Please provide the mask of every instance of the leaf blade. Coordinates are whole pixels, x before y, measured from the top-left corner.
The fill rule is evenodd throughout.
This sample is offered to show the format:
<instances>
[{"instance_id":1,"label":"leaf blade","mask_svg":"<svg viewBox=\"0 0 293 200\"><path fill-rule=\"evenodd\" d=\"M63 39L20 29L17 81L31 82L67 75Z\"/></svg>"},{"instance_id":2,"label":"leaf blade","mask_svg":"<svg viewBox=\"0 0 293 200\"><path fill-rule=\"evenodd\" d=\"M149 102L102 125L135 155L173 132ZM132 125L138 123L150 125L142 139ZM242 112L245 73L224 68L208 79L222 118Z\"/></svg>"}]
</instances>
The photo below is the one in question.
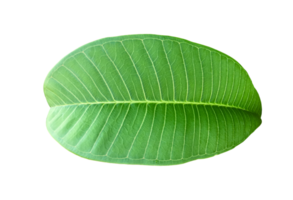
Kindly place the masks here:
<instances>
[{"instance_id":1,"label":"leaf blade","mask_svg":"<svg viewBox=\"0 0 293 200\"><path fill-rule=\"evenodd\" d=\"M246 71L233 59L225 54L211 48L181 39L168 36L148 35L130 35L103 39L88 44L74 51L58 63L47 76L44 86L45 95L51 108L47 120L47 126L50 133L59 143L72 152L89 159L119 163L162 165L178 164L197 159L212 156L233 148L245 140L261 123L261 105L259 97ZM251 122L250 128L246 127L247 119ZM95 130L100 130L98 136ZM66 108L66 112L59 114Z\"/></svg>"}]
</instances>

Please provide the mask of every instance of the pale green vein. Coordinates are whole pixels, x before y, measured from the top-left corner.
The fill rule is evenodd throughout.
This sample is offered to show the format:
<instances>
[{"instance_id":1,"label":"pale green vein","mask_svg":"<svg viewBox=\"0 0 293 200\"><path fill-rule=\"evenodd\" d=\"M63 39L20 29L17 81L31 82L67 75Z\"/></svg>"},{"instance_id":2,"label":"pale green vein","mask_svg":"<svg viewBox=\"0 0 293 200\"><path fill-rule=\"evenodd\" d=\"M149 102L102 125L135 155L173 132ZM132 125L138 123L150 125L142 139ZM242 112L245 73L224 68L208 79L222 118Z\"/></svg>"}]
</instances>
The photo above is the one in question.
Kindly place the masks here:
<instances>
[{"instance_id":1,"label":"pale green vein","mask_svg":"<svg viewBox=\"0 0 293 200\"><path fill-rule=\"evenodd\" d=\"M181 79L178 80L179 84L179 89L180 87L179 94L179 98L177 99L181 99L180 96L181 98L181 94L183 90L181 86L182 84L181 83ZM184 87L183 86L183 88L184 88Z\"/></svg>"},{"instance_id":2,"label":"pale green vein","mask_svg":"<svg viewBox=\"0 0 293 200\"><path fill-rule=\"evenodd\" d=\"M209 115L207 110L205 106L204 107L207 117L208 127L207 136L207 140L205 150L205 154L207 154L208 145L209 141L210 133L210 128Z\"/></svg>"},{"instance_id":3,"label":"pale green vein","mask_svg":"<svg viewBox=\"0 0 293 200\"><path fill-rule=\"evenodd\" d=\"M108 154L111 149L113 145L116 140L116 139L120 132L122 127L124 124L126 118L128 114L130 107L130 103L128 107L125 115L122 122L121 123L121 124L115 136L115 137L112 142L106 154L107 156Z\"/></svg>"},{"instance_id":4,"label":"pale green vein","mask_svg":"<svg viewBox=\"0 0 293 200\"><path fill-rule=\"evenodd\" d=\"M239 90L241 84L242 76L241 78L242 74L241 72L243 71L240 69L240 75L238 87L234 100L232 104L233 105L234 105L236 100L238 96Z\"/></svg>"},{"instance_id":5,"label":"pale green vein","mask_svg":"<svg viewBox=\"0 0 293 200\"><path fill-rule=\"evenodd\" d=\"M59 102L58 100L56 104L56 101L51 98L51 97L47 95L47 100L50 107L53 106L55 106L59 104Z\"/></svg>"},{"instance_id":6,"label":"pale green vein","mask_svg":"<svg viewBox=\"0 0 293 200\"><path fill-rule=\"evenodd\" d=\"M136 89L133 91L135 91L135 95L136 95L138 101L140 99ZM135 89L135 84L131 78L131 80L132 85ZM145 100L147 100L146 98Z\"/></svg>"},{"instance_id":7,"label":"pale green vein","mask_svg":"<svg viewBox=\"0 0 293 200\"><path fill-rule=\"evenodd\" d=\"M94 52L93 52L91 60L93 60L95 56L96 48L93 48Z\"/></svg>"},{"instance_id":8,"label":"pale green vein","mask_svg":"<svg viewBox=\"0 0 293 200\"><path fill-rule=\"evenodd\" d=\"M85 55L85 57L93 64L91 65L95 65L94 66L99 73L107 87L111 95L113 100L115 100L115 99L111 90L108 84L103 75L98 68L94 62L88 57L84 51L81 52Z\"/></svg>"},{"instance_id":9,"label":"pale green vein","mask_svg":"<svg viewBox=\"0 0 293 200\"><path fill-rule=\"evenodd\" d=\"M199 123L199 129L198 144L198 156L200 153L200 146L201 132L201 124L199 111L197 105L196 107L197 112Z\"/></svg>"},{"instance_id":10,"label":"pale green vein","mask_svg":"<svg viewBox=\"0 0 293 200\"><path fill-rule=\"evenodd\" d=\"M67 133L71 133L70 132L80 121L83 117L89 108L91 106L89 105L78 119L74 124L67 132L61 139L61 140L67 138L65 137L69 134Z\"/></svg>"},{"instance_id":11,"label":"pale green vein","mask_svg":"<svg viewBox=\"0 0 293 200\"><path fill-rule=\"evenodd\" d=\"M149 135L146 147L145 146L145 150L144 153L143 158L145 158L146 152L148 148L150 139L153 131L153 127L155 119L156 110L157 106L157 103L154 108L154 115L152 121L151 129Z\"/></svg>"},{"instance_id":12,"label":"pale green vein","mask_svg":"<svg viewBox=\"0 0 293 200\"><path fill-rule=\"evenodd\" d=\"M74 56L72 56L73 58L83 70L90 78L93 83L95 87L105 100L108 100L105 96L100 90L97 86L95 81L94 81L92 77L85 69L78 61Z\"/></svg>"},{"instance_id":13,"label":"pale green vein","mask_svg":"<svg viewBox=\"0 0 293 200\"><path fill-rule=\"evenodd\" d=\"M215 111L213 107L211 107L212 110L214 114L216 120L217 128L217 137L216 142L217 140L216 149L216 153L218 150L220 136L220 130L219 125L218 118Z\"/></svg>"},{"instance_id":14,"label":"pale green vein","mask_svg":"<svg viewBox=\"0 0 293 200\"><path fill-rule=\"evenodd\" d=\"M184 120L185 123L184 124L183 141L183 145L182 154L181 158L183 158L184 154L185 146L186 133L187 123L187 118L184 104L183 105Z\"/></svg>"},{"instance_id":15,"label":"pale green vein","mask_svg":"<svg viewBox=\"0 0 293 200\"><path fill-rule=\"evenodd\" d=\"M196 130L195 132L196 128L196 120L194 108L191 104L194 119L193 124L194 125L193 128L194 128L193 135L192 150L192 156L194 156L194 144L195 136Z\"/></svg>"},{"instance_id":16,"label":"pale green vein","mask_svg":"<svg viewBox=\"0 0 293 200\"><path fill-rule=\"evenodd\" d=\"M250 87L250 89L248 93L246 101L243 107L247 108L246 107L246 105L249 99L250 99L251 93L251 91L252 93L254 88L252 87Z\"/></svg>"},{"instance_id":17,"label":"pale green vein","mask_svg":"<svg viewBox=\"0 0 293 200\"><path fill-rule=\"evenodd\" d=\"M232 146L236 145L235 144L235 123L232 115L229 110L228 108L227 110L228 112L232 121Z\"/></svg>"},{"instance_id":18,"label":"pale green vein","mask_svg":"<svg viewBox=\"0 0 293 200\"><path fill-rule=\"evenodd\" d=\"M51 90L47 88L44 89L52 93L56 96L65 104L67 104L65 102L61 97ZM56 104L55 103L55 105L56 105Z\"/></svg>"},{"instance_id":19,"label":"pale green vein","mask_svg":"<svg viewBox=\"0 0 293 200\"><path fill-rule=\"evenodd\" d=\"M193 88L194 86L193 95L193 101L195 101L196 87L197 89L196 84L196 73L194 63L194 51L192 46L192 55L191 53L192 57L192 64L193 72L194 84Z\"/></svg>"},{"instance_id":20,"label":"pale green vein","mask_svg":"<svg viewBox=\"0 0 293 200\"><path fill-rule=\"evenodd\" d=\"M174 115L175 119L174 122L173 137L172 142L171 149L170 153L171 151L170 156L170 160L172 160L173 150L175 135L176 131L177 119L177 115L175 107L175 103L173 106L174 111Z\"/></svg>"},{"instance_id":21,"label":"pale green vein","mask_svg":"<svg viewBox=\"0 0 293 200\"><path fill-rule=\"evenodd\" d=\"M66 90L80 102L82 102L78 99L80 98L78 98L70 91L61 83L58 81L57 82L57 78L56 80L53 76L52 79L53 79L58 83ZM61 92L61 94L63 94L69 101L74 102L66 96L66 95Z\"/></svg>"},{"instance_id":22,"label":"pale green vein","mask_svg":"<svg viewBox=\"0 0 293 200\"><path fill-rule=\"evenodd\" d=\"M198 48L198 56L201 68L202 82L201 94L200 98L200 102L202 102L203 93L204 87L204 76L202 62L200 54L200 50Z\"/></svg>"},{"instance_id":23,"label":"pale green vein","mask_svg":"<svg viewBox=\"0 0 293 200\"><path fill-rule=\"evenodd\" d=\"M213 92L213 88L214 80L213 81L214 77L214 73L213 70L214 72L213 65L212 57L212 53L210 50L210 54L211 68L211 78L212 76L211 81L211 94L209 100L210 103L211 101L211 100Z\"/></svg>"},{"instance_id":24,"label":"pale green vein","mask_svg":"<svg viewBox=\"0 0 293 200\"><path fill-rule=\"evenodd\" d=\"M145 45L143 40L141 40L145 50L147 54L150 61L151 61L153 69L155 73L156 78L159 90L160 96L161 101L162 99L162 93L160 84L156 68L155 69L154 63L150 56L150 55Z\"/></svg>"},{"instance_id":25,"label":"pale green vein","mask_svg":"<svg viewBox=\"0 0 293 200\"><path fill-rule=\"evenodd\" d=\"M156 159L158 159L159 153L160 148L163 135L165 127L167 115L167 104L165 104L165 111L164 118L163 127L161 133L159 144L157 151L157 154Z\"/></svg>"},{"instance_id":26,"label":"pale green vein","mask_svg":"<svg viewBox=\"0 0 293 200\"><path fill-rule=\"evenodd\" d=\"M95 138L95 142L94 142L92 147L90 151L91 155L92 153L92 151L94 148L98 143L97 142L99 138L99 137L107 124L112 113L116 105L115 104L112 108L111 112L109 114L105 123L103 127L99 133L96 139Z\"/></svg>"},{"instance_id":27,"label":"pale green vein","mask_svg":"<svg viewBox=\"0 0 293 200\"><path fill-rule=\"evenodd\" d=\"M228 135L227 124L224 113L223 113L222 109L219 109L223 117L223 119L225 126L225 133L226 147L224 148L229 148L227 147L228 145Z\"/></svg>"},{"instance_id":28,"label":"pale green vein","mask_svg":"<svg viewBox=\"0 0 293 200\"><path fill-rule=\"evenodd\" d=\"M97 101L97 100L89 90L83 82L84 81L81 81L75 73L66 66L64 64L63 67L71 73L83 86L93 99L93 100Z\"/></svg>"},{"instance_id":29,"label":"pale green vein","mask_svg":"<svg viewBox=\"0 0 293 200\"><path fill-rule=\"evenodd\" d=\"M148 99L146 97L144 85L143 85L141 77L136 66L134 61L133 60L131 56L125 47L122 41L121 43L125 51L128 55L132 63L137 75L139 79L142 90L144 95L144 99Z\"/></svg>"},{"instance_id":30,"label":"pale green vein","mask_svg":"<svg viewBox=\"0 0 293 200\"><path fill-rule=\"evenodd\" d=\"M227 73L225 87L223 96L221 102L222 104L223 102L223 100L225 96L228 82L228 77L229 73L228 66L228 58L225 60L227 60L226 63L227 61L226 66Z\"/></svg>"},{"instance_id":31,"label":"pale green vein","mask_svg":"<svg viewBox=\"0 0 293 200\"><path fill-rule=\"evenodd\" d=\"M58 133L63 124L67 121L68 117L69 119L70 117L74 112L77 108L76 106L69 115L65 118L61 124L57 127L56 128L54 131L56 133Z\"/></svg>"},{"instance_id":32,"label":"pale green vein","mask_svg":"<svg viewBox=\"0 0 293 200\"><path fill-rule=\"evenodd\" d=\"M245 126L246 128L245 123L245 117L244 117L242 112L238 110L237 110L239 114L243 120L239 120L240 124L241 124L243 125L241 129L244 130L245 130ZM244 131L243 131L244 133L246 132ZM242 122L243 122L244 123L242 123Z\"/></svg>"},{"instance_id":33,"label":"pale green vein","mask_svg":"<svg viewBox=\"0 0 293 200\"><path fill-rule=\"evenodd\" d=\"M117 84L115 80L113 78L114 81L113 82L116 87L118 91L118 92L124 101L126 101L126 100L123 94L122 95L122 90L120 88Z\"/></svg>"},{"instance_id":34,"label":"pale green vein","mask_svg":"<svg viewBox=\"0 0 293 200\"><path fill-rule=\"evenodd\" d=\"M150 79L150 77L148 74L147 76L150 86L151 91L154 99L156 99L156 96L153 89L152 82ZM148 99L147 101L149 101Z\"/></svg>"},{"instance_id":35,"label":"pale green vein","mask_svg":"<svg viewBox=\"0 0 293 200\"><path fill-rule=\"evenodd\" d=\"M231 113L232 111L233 113L234 114L236 119L237 119L238 123L239 126L237 126L236 125L236 124L235 122L235 126L236 127L237 127L238 130L240 129L241 131L240 124L241 126L241 123L238 117L237 112L236 114L234 109L231 109ZM236 133L236 128L235 127L235 130L235 135L239 135L237 133L238 131ZM233 138L236 139L236 137ZM239 142L239 137L238 140Z\"/></svg>"},{"instance_id":36,"label":"pale green vein","mask_svg":"<svg viewBox=\"0 0 293 200\"><path fill-rule=\"evenodd\" d=\"M169 98L167 99L170 100L169 95L168 83L166 78L163 79L165 79L166 87L165 86L166 90L166 94L168 95L165 95Z\"/></svg>"},{"instance_id":37,"label":"pale green vein","mask_svg":"<svg viewBox=\"0 0 293 200\"><path fill-rule=\"evenodd\" d=\"M245 79L244 89L240 100L239 105L241 105L242 100L246 91L246 85L247 79L245 76L244 81Z\"/></svg>"},{"instance_id":38,"label":"pale green vein","mask_svg":"<svg viewBox=\"0 0 293 200\"><path fill-rule=\"evenodd\" d=\"M219 67L219 78L218 87L215 99L215 102L217 102L217 99L221 84L221 67L222 69L221 64L222 61L221 54L219 54L220 58Z\"/></svg>"},{"instance_id":39,"label":"pale green vein","mask_svg":"<svg viewBox=\"0 0 293 200\"><path fill-rule=\"evenodd\" d=\"M252 118L248 117L250 124L251 125L247 127L252 127L252 124L251 119Z\"/></svg>"},{"instance_id":40,"label":"pale green vein","mask_svg":"<svg viewBox=\"0 0 293 200\"><path fill-rule=\"evenodd\" d=\"M91 128L95 123L101 112L105 104L103 104L99 110L96 116L90 125L87 129L86 131L80 139L76 144L75 147L77 147L79 143L81 143L83 138L87 138L85 137L87 133L88 133Z\"/></svg>"},{"instance_id":41,"label":"pale green vein","mask_svg":"<svg viewBox=\"0 0 293 200\"><path fill-rule=\"evenodd\" d=\"M129 89L126 84L125 81L116 65L109 55L104 46L103 45L101 46L109 60L111 61L119 75L119 77L120 77L122 81L124 86L125 86L126 89L130 99L131 99L131 97Z\"/></svg>"},{"instance_id":42,"label":"pale green vein","mask_svg":"<svg viewBox=\"0 0 293 200\"><path fill-rule=\"evenodd\" d=\"M187 73L186 65L182 50L181 44L179 42L179 44L181 55L183 62L185 72L186 84L186 102L188 98L189 85Z\"/></svg>"},{"instance_id":43,"label":"pale green vein","mask_svg":"<svg viewBox=\"0 0 293 200\"><path fill-rule=\"evenodd\" d=\"M169 67L171 75L173 88L173 99L175 102L175 86L174 77L170 62L169 61L167 53L165 49L165 47L163 41L162 42L163 50L165 54Z\"/></svg>"},{"instance_id":44,"label":"pale green vein","mask_svg":"<svg viewBox=\"0 0 293 200\"><path fill-rule=\"evenodd\" d=\"M250 99L248 106L247 104L247 108L247 109L252 110L253 110L253 107L249 109L249 107L252 101L251 99L253 99L253 98L255 91L256 90L253 90L248 93L251 94L251 98L248 99ZM243 106L244 108L246 105L246 104Z\"/></svg>"},{"instance_id":45,"label":"pale green vein","mask_svg":"<svg viewBox=\"0 0 293 200\"><path fill-rule=\"evenodd\" d=\"M136 133L136 134L133 140L130 148L128 152L127 157L128 158L131 151L133 147L134 143L135 142L138 135L145 121L145 119L147 115L147 109L148 105L146 105L146 109L143 119L137 132Z\"/></svg>"},{"instance_id":46,"label":"pale green vein","mask_svg":"<svg viewBox=\"0 0 293 200\"><path fill-rule=\"evenodd\" d=\"M233 78L231 91L229 97L227 101L227 104L229 104L230 99L233 92L234 86L235 72L235 62L233 68L232 66L233 72L232 78L233 76Z\"/></svg>"},{"instance_id":47,"label":"pale green vein","mask_svg":"<svg viewBox=\"0 0 293 200\"><path fill-rule=\"evenodd\" d=\"M59 118L60 116L59 112L60 114L61 112L61 115L67 112L70 108L70 107L65 108L67 109L56 109L59 111L57 115L56 113L53 118L49 120L48 118L48 123L51 124L52 124L54 120Z\"/></svg>"}]
</instances>

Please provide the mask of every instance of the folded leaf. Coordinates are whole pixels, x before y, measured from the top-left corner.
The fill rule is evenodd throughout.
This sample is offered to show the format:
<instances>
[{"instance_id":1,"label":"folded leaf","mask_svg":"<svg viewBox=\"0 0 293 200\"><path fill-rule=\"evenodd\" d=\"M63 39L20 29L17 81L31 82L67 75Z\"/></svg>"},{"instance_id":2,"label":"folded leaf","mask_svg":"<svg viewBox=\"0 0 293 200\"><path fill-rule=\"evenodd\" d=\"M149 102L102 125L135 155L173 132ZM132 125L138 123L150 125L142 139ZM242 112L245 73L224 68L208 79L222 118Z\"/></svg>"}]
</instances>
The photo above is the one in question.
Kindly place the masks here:
<instances>
[{"instance_id":1,"label":"folded leaf","mask_svg":"<svg viewBox=\"0 0 293 200\"><path fill-rule=\"evenodd\" d=\"M65 57L49 72L44 84L44 90L50 109L47 119L47 127L51 135L63 146L70 151L82 157L94 160L117 163L156 165L168 165L184 163L193 160L210 157L227 151L242 143L261 123L261 114L262 110L260 98L247 73L239 63L229 56L214 49L182 39L168 36L152 35L129 35L102 39L82 46Z\"/></svg>"}]
</instances>

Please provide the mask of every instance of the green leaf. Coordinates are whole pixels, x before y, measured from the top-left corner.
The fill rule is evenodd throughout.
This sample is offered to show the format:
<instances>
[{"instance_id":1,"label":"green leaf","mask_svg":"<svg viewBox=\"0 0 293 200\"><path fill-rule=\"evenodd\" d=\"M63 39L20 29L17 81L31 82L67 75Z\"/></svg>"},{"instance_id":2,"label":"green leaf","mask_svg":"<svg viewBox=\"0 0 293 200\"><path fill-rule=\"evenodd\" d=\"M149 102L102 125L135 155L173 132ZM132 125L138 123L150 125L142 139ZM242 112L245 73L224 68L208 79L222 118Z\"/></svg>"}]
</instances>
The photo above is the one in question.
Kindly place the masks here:
<instances>
[{"instance_id":1,"label":"green leaf","mask_svg":"<svg viewBox=\"0 0 293 200\"><path fill-rule=\"evenodd\" d=\"M117 163L155 165L168 165L184 163L193 160L210 157L227 151L242 143L261 123L261 101L247 73L237 61L223 53L211 48L182 39L168 36L152 35L128 35L98 40L83 46L74 51L61 60L49 73L44 84L44 90L50 109L47 119L47 127L51 135L63 146L70 151L82 157L94 160Z\"/></svg>"}]
</instances>

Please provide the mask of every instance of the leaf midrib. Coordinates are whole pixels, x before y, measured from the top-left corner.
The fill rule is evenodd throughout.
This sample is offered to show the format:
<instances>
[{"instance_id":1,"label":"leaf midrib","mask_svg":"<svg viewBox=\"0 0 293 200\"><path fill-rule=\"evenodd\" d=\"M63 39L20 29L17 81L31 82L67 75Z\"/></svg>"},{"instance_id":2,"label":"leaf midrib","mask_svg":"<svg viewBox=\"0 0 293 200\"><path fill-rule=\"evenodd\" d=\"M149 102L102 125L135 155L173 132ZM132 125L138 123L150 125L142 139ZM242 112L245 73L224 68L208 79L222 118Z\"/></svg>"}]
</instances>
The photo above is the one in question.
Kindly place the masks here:
<instances>
[{"instance_id":1,"label":"leaf midrib","mask_svg":"<svg viewBox=\"0 0 293 200\"><path fill-rule=\"evenodd\" d=\"M69 104L64 105L52 106L51 108L55 107L70 106L79 105L83 105L102 104L174 104L193 105L201 105L216 106L230 108L234 108L246 111L252 113L259 115L258 114L249 110L247 110L244 108L232 105L223 104L215 103L199 102L181 101L163 101L165 100L159 101L155 101L149 100L151 101L145 100L141 101L108 101L92 102L88 102Z\"/></svg>"}]
</instances>

